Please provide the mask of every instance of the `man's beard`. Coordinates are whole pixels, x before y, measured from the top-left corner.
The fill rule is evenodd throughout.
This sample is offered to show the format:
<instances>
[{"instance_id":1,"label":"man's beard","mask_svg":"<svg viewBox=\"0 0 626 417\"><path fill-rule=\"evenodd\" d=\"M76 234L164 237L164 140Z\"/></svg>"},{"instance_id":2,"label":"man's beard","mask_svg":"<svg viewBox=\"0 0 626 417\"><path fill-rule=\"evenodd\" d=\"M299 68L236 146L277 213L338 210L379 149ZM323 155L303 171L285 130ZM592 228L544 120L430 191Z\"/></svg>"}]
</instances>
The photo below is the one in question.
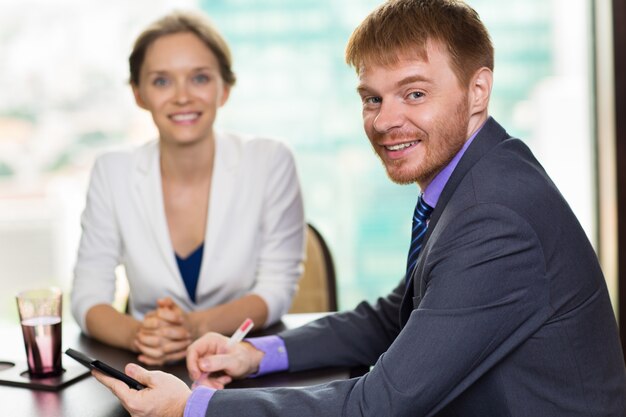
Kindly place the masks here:
<instances>
[{"instance_id":1,"label":"man's beard","mask_svg":"<svg viewBox=\"0 0 626 417\"><path fill-rule=\"evenodd\" d=\"M389 134L386 137L401 138L413 141L417 140L422 142L414 146L421 146L425 149L412 151L425 152L417 166L404 166L410 164L416 164L412 158L386 161L376 152L385 167L388 177L394 182L400 184L410 184L416 182L420 184L428 183L450 162L463 146L467 138L467 130L469 121L467 97L465 94L456 107L454 112L449 118L437 120L431 133L427 135L419 130L404 130ZM375 138L374 144L379 140Z\"/></svg>"}]
</instances>

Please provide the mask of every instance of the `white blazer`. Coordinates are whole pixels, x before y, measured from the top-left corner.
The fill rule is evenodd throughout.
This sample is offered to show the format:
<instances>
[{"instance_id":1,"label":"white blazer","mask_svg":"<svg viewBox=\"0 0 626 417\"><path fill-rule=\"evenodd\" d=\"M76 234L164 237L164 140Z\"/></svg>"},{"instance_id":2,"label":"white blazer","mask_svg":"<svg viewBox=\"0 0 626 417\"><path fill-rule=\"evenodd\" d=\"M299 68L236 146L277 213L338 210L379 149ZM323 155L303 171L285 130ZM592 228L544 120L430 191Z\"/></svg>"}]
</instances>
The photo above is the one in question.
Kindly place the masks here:
<instances>
[{"instance_id":1,"label":"white blazer","mask_svg":"<svg viewBox=\"0 0 626 417\"><path fill-rule=\"evenodd\" d=\"M176 262L166 220L161 183L158 142L154 141L132 151L108 153L98 158L93 167L86 205L81 219L82 233L75 270L71 300L72 314L86 333L85 317L88 310L96 304L109 304L114 300L115 284L114 269L121 264L125 266L130 288L130 313L139 320L147 312L156 308L157 298L169 296L186 311L206 309L249 294L257 294L265 300L269 313L266 325L276 322L289 308L301 274L304 255L305 229L302 198L293 156L285 145L271 139L247 138L232 134L216 134L216 152L203 253L195 304L190 300Z\"/></svg>"}]
</instances>

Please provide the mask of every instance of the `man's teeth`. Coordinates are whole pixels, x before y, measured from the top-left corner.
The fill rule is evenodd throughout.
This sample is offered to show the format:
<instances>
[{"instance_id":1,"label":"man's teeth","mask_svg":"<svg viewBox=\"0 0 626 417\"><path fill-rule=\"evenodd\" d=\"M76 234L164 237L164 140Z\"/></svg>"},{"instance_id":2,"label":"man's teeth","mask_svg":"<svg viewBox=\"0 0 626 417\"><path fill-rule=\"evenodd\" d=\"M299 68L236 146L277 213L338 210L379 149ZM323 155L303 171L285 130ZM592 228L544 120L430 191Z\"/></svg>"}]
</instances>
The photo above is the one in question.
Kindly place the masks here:
<instances>
[{"instance_id":1,"label":"man's teeth","mask_svg":"<svg viewBox=\"0 0 626 417\"><path fill-rule=\"evenodd\" d=\"M186 114L178 114L171 116L172 120L177 121L187 121L196 119L198 117L198 113L188 113Z\"/></svg>"},{"instance_id":2,"label":"man's teeth","mask_svg":"<svg viewBox=\"0 0 626 417\"><path fill-rule=\"evenodd\" d=\"M401 150L409 147L412 146L418 142L416 141L414 142L406 143L388 146L386 146L386 149L393 151Z\"/></svg>"}]
</instances>

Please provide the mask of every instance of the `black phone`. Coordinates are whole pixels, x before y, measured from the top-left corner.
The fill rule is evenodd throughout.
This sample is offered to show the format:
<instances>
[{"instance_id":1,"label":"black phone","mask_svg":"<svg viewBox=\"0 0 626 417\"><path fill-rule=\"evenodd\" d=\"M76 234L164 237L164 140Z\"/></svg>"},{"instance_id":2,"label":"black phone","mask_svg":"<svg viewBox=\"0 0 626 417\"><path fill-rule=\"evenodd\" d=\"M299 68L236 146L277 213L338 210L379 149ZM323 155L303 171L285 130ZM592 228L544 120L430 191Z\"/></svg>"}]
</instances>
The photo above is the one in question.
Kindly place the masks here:
<instances>
[{"instance_id":1,"label":"black phone","mask_svg":"<svg viewBox=\"0 0 626 417\"><path fill-rule=\"evenodd\" d=\"M99 360L94 359L80 352L70 348L65 351L66 354L88 368L96 370L119 380L125 383L131 388L138 390L140 390L147 387L144 385L122 372Z\"/></svg>"}]
</instances>

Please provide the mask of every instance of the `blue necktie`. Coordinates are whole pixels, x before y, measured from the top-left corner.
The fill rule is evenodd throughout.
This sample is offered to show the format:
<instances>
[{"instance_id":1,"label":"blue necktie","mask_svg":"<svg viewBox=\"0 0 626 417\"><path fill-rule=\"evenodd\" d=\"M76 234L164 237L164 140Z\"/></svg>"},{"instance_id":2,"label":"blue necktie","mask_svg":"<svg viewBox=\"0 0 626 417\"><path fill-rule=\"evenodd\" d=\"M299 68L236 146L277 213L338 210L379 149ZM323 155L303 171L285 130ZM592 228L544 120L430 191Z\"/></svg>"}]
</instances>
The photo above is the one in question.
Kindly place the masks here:
<instances>
[{"instance_id":1,"label":"blue necktie","mask_svg":"<svg viewBox=\"0 0 626 417\"><path fill-rule=\"evenodd\" d=\"M412 223L412 230L411 243L407 259L406 282L407 288L410 281L414 269L416 265L417 259L421 249L423 239L427 229L427 221L433 210L423 199L421 194L420 194L415 208Z\"/></svg>"}]
</instances>

